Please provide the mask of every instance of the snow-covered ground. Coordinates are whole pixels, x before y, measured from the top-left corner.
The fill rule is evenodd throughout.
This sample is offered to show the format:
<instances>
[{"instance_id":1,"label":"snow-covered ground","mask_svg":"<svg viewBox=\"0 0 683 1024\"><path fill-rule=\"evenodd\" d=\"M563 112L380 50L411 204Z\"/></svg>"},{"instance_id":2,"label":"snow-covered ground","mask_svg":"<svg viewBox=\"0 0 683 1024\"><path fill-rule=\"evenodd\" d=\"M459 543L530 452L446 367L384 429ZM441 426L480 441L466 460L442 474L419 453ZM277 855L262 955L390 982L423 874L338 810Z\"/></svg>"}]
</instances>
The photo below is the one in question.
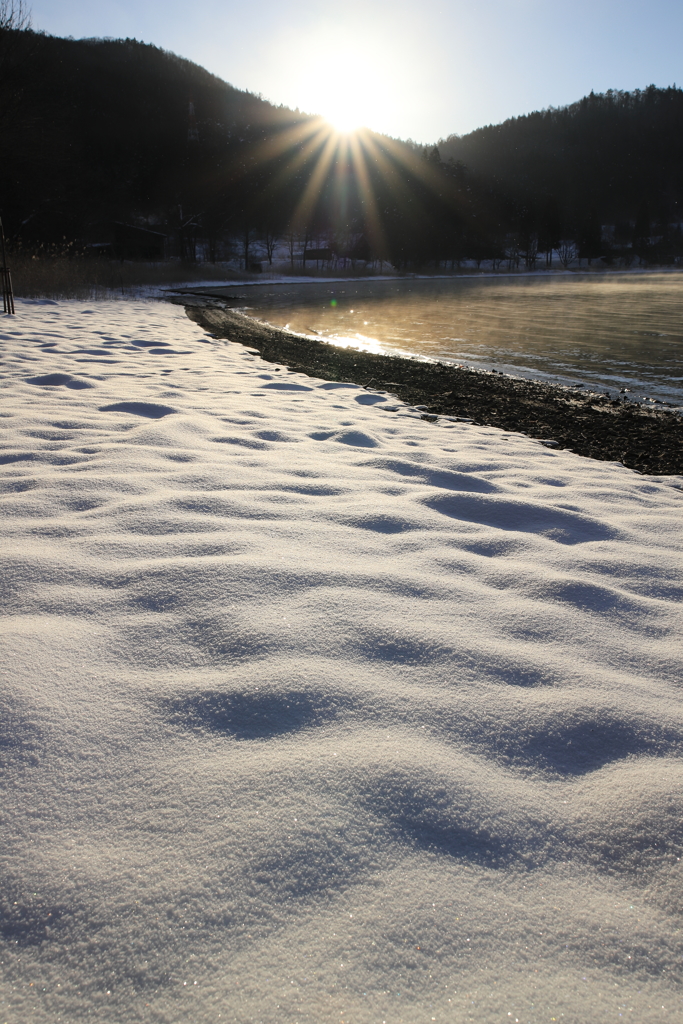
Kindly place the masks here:
<instances>
[{"instance_id":1,"label":"snow-covered ground","mask_svg":"<svg viewBox=\"0 0 683 1024\"><path fill-rule=\"evenodd\" d=\"M683 705L682 698L683 495L680 480L644 478L623 468L548 449L530 438L462 423L427 423L388 396L311 379L265 363L241 347L209 338L177 306L126 301L105 303L17 304L18 316L1 321L2 379L3 674L0 678L1 848L0 1021L14 1024L92 1021L269 1024L468 1022L679 1022L683 1011L682 964Z\"/></svg>"}]
</instances>

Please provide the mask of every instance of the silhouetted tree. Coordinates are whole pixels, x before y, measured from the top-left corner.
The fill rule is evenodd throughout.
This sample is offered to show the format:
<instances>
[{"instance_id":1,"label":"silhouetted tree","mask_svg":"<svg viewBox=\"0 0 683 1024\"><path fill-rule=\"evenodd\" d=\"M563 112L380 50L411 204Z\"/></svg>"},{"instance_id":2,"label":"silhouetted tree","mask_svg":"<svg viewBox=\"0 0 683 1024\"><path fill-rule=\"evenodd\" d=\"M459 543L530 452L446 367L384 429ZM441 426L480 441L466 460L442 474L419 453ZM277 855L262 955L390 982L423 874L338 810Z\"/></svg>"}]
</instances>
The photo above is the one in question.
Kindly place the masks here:
<instances>
[{"instance_id":1,"label":"silhouetted tree","mask_svg":"<svg viewBox=\"0 0 683 1024\"><path fill-rule=\"evenodd\" d=\"M601 233L601 227L596 210L591 210L582 225L579 235L578 253L579 259L586 258L590 266L593 259L597 259L601 257L603 251Z\"/></svg>"},{"instance_id":2,"label":"silhouetted tree","mask_svg":"<svg viewBox=\"0 0 683 1024\"><path fill-rule=\"evenodd\" d=\"M540 253L544 253L546 266L551 268L553 251L558 248L562 235L562 219L557 201L552 198L547 200L543 205L539 220L538 248Z\"/></svg>"},{"instance_id":3,"label":"silhouetted tree","mask_svg":"<svg viewBox=\"0 0 683 1024\"><path fill-rule=\"evenodd\" d=\"M633 231L633 250L638 257L643 260L647 259L650 253L651 243L651 224L648 204L646 200L642 200L639 206Z\"/></svg>"},{"instance_id":4,"label":"silhouetted tree","mask_svg":"<svg viewBox=\"0 0 683 1024\"><path fill-rule=\"evenodd\" d=\"M265 251L266 256L269 265L272 265L274 253L280 238L279 234L267 227L263 231L261 235L261 242Z\"/></svg>"},{"instance_id":5,"label":"silhouetted tree","mask_svg":"<svg viewBox=\"0 0 683 1024\"><path fill-rule=\"evenodd\" d=\"M568 269L577 257L577 247L575 243L572 239L561 239L557 248L558 256L562 265L567 269Z\"/></svg>"}]
</instances>

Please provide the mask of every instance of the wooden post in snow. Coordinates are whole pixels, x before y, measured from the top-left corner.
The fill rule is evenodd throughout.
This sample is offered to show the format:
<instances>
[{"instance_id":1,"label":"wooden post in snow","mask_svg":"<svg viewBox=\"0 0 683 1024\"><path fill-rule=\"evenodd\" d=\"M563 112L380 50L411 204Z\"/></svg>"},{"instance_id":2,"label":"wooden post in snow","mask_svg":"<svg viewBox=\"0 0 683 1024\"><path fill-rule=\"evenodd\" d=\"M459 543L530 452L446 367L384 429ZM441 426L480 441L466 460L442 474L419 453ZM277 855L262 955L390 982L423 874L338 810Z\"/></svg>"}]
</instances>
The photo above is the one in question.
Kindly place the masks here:
<instances>
[{"instance_id":1,"label":"wooden post in snow","mask_svg":"<svg viewBox=\"0 0 683 1024\"><path fill-rule=\"evenodd\" d=\"M3 313L10 315L14 315L15 311L14 300L10 270L7 266L4 231L1 218L0 219L0 242L2 265L0 268L0 277L2 286L3 306Z\"/></svg>"}]
</instances>

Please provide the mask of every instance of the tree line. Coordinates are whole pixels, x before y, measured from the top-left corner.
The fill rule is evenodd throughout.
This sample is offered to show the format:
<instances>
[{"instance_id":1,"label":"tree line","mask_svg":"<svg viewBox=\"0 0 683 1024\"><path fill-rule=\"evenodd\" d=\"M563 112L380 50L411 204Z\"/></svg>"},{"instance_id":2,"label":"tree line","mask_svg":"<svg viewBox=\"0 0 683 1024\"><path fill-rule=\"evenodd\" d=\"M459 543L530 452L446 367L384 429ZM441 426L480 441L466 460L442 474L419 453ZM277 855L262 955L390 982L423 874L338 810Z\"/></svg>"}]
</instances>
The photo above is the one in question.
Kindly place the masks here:
<instances>
[{"instance_id":1,"label":"tree line","mask_svg":"<svg viewBox=\"0 0 683 1024\"><path fill-rule=\"evenodd\" d=\"M683 188L683 92L675 86L661 89L654 86L632 92L612 91L588 96L566 107L536 112L482 128L461 137L453 136L439 142L440 159L465 166L469 174L488 185L505 207L501 220L523 251L535 245L546 254L551 246L565 258L658 262L674 262L683 256L681 231Z\"/></svg>"}]
</instances>

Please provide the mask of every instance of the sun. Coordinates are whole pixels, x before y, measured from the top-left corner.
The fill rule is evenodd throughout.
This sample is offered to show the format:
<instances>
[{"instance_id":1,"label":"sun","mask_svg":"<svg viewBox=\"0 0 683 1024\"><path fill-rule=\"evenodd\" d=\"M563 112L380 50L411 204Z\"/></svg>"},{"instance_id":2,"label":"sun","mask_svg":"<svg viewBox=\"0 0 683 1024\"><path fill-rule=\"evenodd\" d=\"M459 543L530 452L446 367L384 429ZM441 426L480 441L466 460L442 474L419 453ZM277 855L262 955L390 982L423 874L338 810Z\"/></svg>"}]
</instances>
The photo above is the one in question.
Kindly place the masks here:
<instances>
[{"instance_id":1,"label":"sun","mask_svg":"<svg viewBox=\"0 0 683 1024\"><path fill-rule=\"evenodd\" d=\"M399 137L399 125L418 103L412 75L418 68L415 59L413 33L401 28L401 19L393 19L387 25L385 15L372 10L379 5L364 3L350 6L362 9L362 15L350 14L349 5L314 4L319 13L311 17L305 29L291 25L274 35L266 50L270 58L265 62L274 69L282 67L283 54L286 54L286 74L278 73L268 91L291 107L307 114L322 117L338 135L354 134L359 128ZM419 70L423 78L428 77L428 67Z\"/></svg>"},{"instance_id":2,"label":"sun","mask_svg":"<svg viewBox=\"0 0 683 1024\"><path fill-rule=\"evenodd\" d=\"M337 133L344 135L354 133L364 126L368 115L367 102L363 103L364 95L360 90L351 88L321 96L322 115Z\"/></svg>"},{"instance_id":3,"label":"sun","mask_svg":"<svg viewBox=\"0 0 683 1024\"><path fill-rule=\"evenodd\" d=\"M346 115L343 114L339 115L327 116L325 119L337 135L345 136L354 134L360 130L363 126L359 118L355 117L351 114Z\"/></svg>"},{"instance_id":4,"label":"sun","mask_svg":"<svg viewBox=\"0 0 683 1024\"><path fill-rule=\"evenodd\" d=\"M353 133L363 127L378 127L374 122L381 121L386 103L386 89L380 71L370 52L355 45L345 45L338 40L328 57L329 65L324 72L314 78L309 74L306 84L306 102L302 104L303 108L319 114L341 135Z\"/></svg>"}]
</instances>

